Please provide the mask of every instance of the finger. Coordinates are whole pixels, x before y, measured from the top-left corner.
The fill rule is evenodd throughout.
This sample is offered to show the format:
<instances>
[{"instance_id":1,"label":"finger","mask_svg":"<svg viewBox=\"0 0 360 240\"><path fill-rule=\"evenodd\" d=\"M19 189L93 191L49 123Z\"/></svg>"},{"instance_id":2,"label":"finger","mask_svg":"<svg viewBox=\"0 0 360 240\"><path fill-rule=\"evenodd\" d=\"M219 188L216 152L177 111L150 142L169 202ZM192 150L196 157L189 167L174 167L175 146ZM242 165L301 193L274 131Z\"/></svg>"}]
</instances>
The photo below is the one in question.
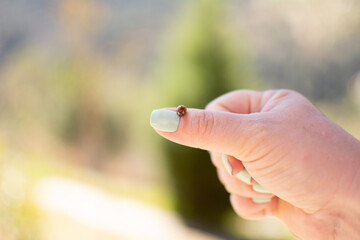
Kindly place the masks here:
<instances>
[{"instance_id":1,"label":"finger","mask_svg":"<svg viewBox=\"0 0 360 240\"><path fill-rule=\"evenodd\" d=\"M210 153L211 155L211 159L214 165L219 169L226 170L227 173L235 178L236 178L249 185L253 185L258 191L260 188L260 192L267 192L264 188L260 187L243 166L242 162L234 157L223 154L217 153Z\"/></svg>"},{"instance_id":2,"label":"finger","mask_svg":"<svg viewBox=\"0 0 360 240\"><path fill-rule=\"evenodd\" d=\"M270 209L269 215L273 215L286 224L290 231L300 239L308 239L310 234L312 239L318 238L320 237L314 237L314 232L308 232L308 235L304 230L305 226L314 226L319 224L319 219L323 218L331 222L332 217L335 223L338 219L338 216L336 214L332 216L328 214L322 215L321 211L317 212L317 217L309 217L309 214L305 213L302 209L295 207L287 202L282 200L278 198L275 206ZM324 234L328 236L332 235L332 228L330 228L328 233Z\"/></svg>"},{"instance_id":3,"label":"finger","mask_svg":"<svg viewBox=\"0 0 360 240\"><path fill-rule=\"evenodd\" d=\"M183 117L179 118L174 109L161 109L159 110L154 110L151 116L151 124L160 135L174 142L187 146L224 153L235 156L239 155L240 149L250 149L264 139L264 134L266 134L264 122L262 117L244 114L237 114L225 112L194 109L189 109ZM245 148L245 144L250 145Z\"/></svg>"},{"instance_id":4,"label":"finger","mask_svg":"<svg viewBox=\"0 0 360 240\"><path fill-rule=\"evenodd\" d=\"M290 91L285 90L269 90L262 92L250 90L236 90L223 95L215 99L207 105L206 109L209 110L221 111L237 113L242 114L246 114L260 112L268 101L273 98L288 92Z\"/></svg>"},{"instance_id":5,"label":"finger","mask_svg":"<svg viewBox=\"0 0 360 240\"><path fill-rule=\"evenodd\" d=\"M252 188L252 186L245 183L239 180L232 176L231 176L226 172L224 170L218 169L218 176L220 181L224 186L227 191L232 194L234 194L240 196L251 198L271 198L275 195L269 193L265 193L257 192Z\"/></svg>"},{"instance_id":6,"label":"finger","mask_svg":"<svg viewBox=\"0 0 360 240\"><path fill-rule=\"evenodd\" d=\"M211 151L209 151L211 160L213 164L216 168L223 169L225 169L225 167L222 161L222 156L221 158L222 153L215 152Z\"/></svg>"},{"instance_id":7,"label":"finger","mask_svg":"<svg viewBox=\"0 0 360 240\"><path fill-rule=\"evenodd\" d=\"M221 156L223 164L230 175L235 175L236 177L237 173L238 173L244 169L244 167L241 161L232 156L224 154L221 155Z\"/></svg>"},{"instance_id":8,"label":"finger","mask_svg":"<svg viewBox=\"0 0 360 240\"><path fill-rule=\"evenodd\" d=\"M230 201L233 208L236 213L240 216L244 218L253 219L261 218L266 216L270 216L273 211L272 209L276 208L277 200L278 202L277 198L273 198L272 201L265 203L256 203L250 198L246 198L241 196L233 195L233 193L230 197Z\"/></svg>"},{"instance_id":9,"label":"finger","mask_svg":"<svg viewBox=\"0 0 360 240\"><path fill-rule=\"evenodd\" d=\"M226 155L225 157L224 154L210 151L210 154L213 165L219 169L227 170L227 172L231 175L235 175L243 169L243 165L241 161L231 156Z\"/></svg>"}]
</instances>

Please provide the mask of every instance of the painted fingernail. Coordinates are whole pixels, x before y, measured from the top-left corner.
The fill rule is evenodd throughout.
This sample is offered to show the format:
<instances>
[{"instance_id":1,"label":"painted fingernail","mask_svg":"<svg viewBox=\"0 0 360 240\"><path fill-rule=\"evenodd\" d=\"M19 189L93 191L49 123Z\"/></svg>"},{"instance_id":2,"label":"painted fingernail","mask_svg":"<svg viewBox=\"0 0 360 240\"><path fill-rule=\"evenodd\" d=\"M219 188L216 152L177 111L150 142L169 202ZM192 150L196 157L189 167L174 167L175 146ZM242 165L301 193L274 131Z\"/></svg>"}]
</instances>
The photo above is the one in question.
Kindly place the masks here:
<instances>
[{"instance_id":1,"label":"painted fingernail","mask_svg":"<svg viewBox=\"0 0 360 240\"><path fill-rule=\"evenodd\" d=\"M254 191L261 193L270 193L270 192L258 183L257 183L252 186L252 187Z\"/></svg>"},{"instance_id":2,"label":"painted fingernail","mask_svg":"<svg viewBox=\"0 0 360 240\"><path fill-rule=\"evenodd\" d=\"M236 177L240 180L250 185L251 183L251 177L250 175L244 167L240 172L236 174Z\"/></svg>"},{"instance_id":3,"label":"painted fingernail","mask_svg":"<svg viewBox=\"0 0 360 240\"><path fill-rule=\"evenodd\" d=\"M271 201L271 198L252 198L253 202L258 203L266 203Z\"/></svg>"},{"instance_id":4,"label":"painted fingernail","mask_svg":"<svg viewBox=\"0 0 360 240\"><path fill-rule=\"evenodd\" d=\"M222 154L222 160L225 167L227 171L231 176L232 174L232 168L230 164L229 165L229 161L228 158L226 154Z\"/></svg>"},{"instance_id":5,"label":"painted fingernail","mask_svg":"<svg viewBox=\"0 0 360 240\"><path fill-rule=\"evenodd\" d=\"M158 109L152 111L150 119L150 125L154 128L161 131L168 132L174 132L177 130L179 123L179 119L180 119L177 113L177 112L169 110L163 109Z\"/></svg>"}]
</instances>

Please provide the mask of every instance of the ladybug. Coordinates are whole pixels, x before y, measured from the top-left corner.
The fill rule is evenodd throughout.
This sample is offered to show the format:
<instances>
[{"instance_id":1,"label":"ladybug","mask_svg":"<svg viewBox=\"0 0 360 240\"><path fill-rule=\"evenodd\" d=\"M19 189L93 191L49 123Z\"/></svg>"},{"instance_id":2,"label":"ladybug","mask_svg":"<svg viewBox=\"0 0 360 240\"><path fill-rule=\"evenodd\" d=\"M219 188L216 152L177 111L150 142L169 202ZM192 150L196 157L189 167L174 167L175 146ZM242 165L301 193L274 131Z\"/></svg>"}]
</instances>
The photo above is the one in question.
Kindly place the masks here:
<instances>
[{"instance_id":1,"label":"ladybug","mask_svg":"<svg viewBox=\"0 0 360 240\"><path fill-rule=\"evenodd\" d=\"M180 118L181 117L186 114L187 108L185 106L181 105L180 104L177 108L177 114Z\"/></svg>"}]
</instances>

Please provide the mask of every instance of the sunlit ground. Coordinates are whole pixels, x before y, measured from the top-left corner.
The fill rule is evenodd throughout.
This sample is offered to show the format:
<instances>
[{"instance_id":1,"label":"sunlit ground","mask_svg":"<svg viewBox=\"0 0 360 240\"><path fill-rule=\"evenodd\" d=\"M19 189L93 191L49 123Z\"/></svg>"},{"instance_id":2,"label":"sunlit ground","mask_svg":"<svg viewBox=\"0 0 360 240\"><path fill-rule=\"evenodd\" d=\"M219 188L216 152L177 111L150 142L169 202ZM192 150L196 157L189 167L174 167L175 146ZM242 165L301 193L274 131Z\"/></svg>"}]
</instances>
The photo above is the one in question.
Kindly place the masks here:
<instances>
[{"instance_id":1,"label":"sunlit ground","mask_svg":"<svg viewBox=\"0 0 360 240\"><path fill-rule=\"evenodd\" d=\"M112 239L214 239L198 231L187 229L176 216L156 207L125 197L116 197L97 188L77 181L59 177L50 177L43 179L37 183L32 194L36 205L43 211L43 233L44 239L99 239L103 234L107 235Z\"/></svg>"},{"instance_id":2,"label":"sunlit ground","mask_svg":"<svg viewBox=\"0 0 360 240\"><path fill-rule=\"evenodd\" d=\"M1 207L3 219L7 216L9 221L6 226L1 226L1 239L16 239L23 237L30 239L48 240L79 239L199 239L225 239L206 232L186 226L174 212L171 202L172 197L164 187L155 183L139 183L131 179L119 178L115 180L92 171L79 169L63 163L45 159L39 153L17 153L13 151L7 152L2 141L2 158L7 157L12 159L12 163L2 164ZM265 238L276 239L289 236L284 227L275 220L241 222L238 230L241 236L251 239ZM231 225L235 225L238 219L231 219Z\"/></svg>"},{"instance_id":3,"label":"sunlit ground","mask_svg":"<svg viewBox=\"0 0 360 240\"><path fill-rule=\"evenodd\" d=\"M91 172L80 173L57 164L56 168L45 162L39 162L34 159L30 165L30 169L25 169L12 164L2 166L2 178L1 193L3 205L1 211L9 211L9 215L17 212L20 218L10 219L8 228L2 227L2 239L17 239L30 234L37 239L140 239L217 239L199 231L187 228L175 214L148 203L131 198L123 196L126 187L119 183L117 191L109 191L104 189L111 189L113 184ZM130 183L129 189L133 187L132 191L139 191L145 195L146 193ZM27 232L30 228L34 228L31 233ZM59 173L56 175L52 175L54 171ZM28 170L32 171L27 177ZM90 185L93 181L98 183ZM154 187L149 186L150 190Z\"/></svg>"}]
</instances>

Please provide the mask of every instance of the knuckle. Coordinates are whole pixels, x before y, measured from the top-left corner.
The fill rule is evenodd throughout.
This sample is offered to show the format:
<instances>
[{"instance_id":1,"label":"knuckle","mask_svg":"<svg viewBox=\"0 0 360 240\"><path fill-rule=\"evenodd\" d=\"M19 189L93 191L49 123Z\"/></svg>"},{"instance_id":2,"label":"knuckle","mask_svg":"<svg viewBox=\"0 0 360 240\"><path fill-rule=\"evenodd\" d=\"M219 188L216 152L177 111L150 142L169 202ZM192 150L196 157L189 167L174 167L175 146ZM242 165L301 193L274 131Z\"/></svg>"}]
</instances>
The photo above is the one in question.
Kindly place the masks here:
<instances>
[{"instance_id":1,"label":"knuckle","mask_svg":"<svg viewBox=\"0 0 360 240\"><path fill-rule=\"evenodd\" d=\"M220 169L217 169L217 173L219 181L224 185L225 185L225 180L223 175Z\"/></svg>"},{"instance_id":2,"label":"knuckle","mask_svg":"<svg viewBox=\"0 0 360 240\"><path fill-rule=\"evenodd\" d=\"M193 117L190 124L192 129L195 134L192 139L192 145L193 145L199 148L203 148L211 139L211 137L214 127L214 121L215 121L213 113L210 111L202 111L201 113L197 113L197 115Z\"/></svg>"},{"instance_id":3,"label":"knuckle","mask_svg":"<svg viewBox=\"0 0 360 240\"><path fill-rule=\"evenodd\" d=\"M234 191L233 190L229 185L225 184L224 183L224 187L227 192L231 194L238 194Z\"/></svg>"},{"instance_id":4,"label":"knuckle","mask_svg":"<svg viewBox=\"0 0 360 240\"><path fill-rule=\"evenodd\" d=\"M234 186L226 181L225 182L224 180L223 185L225 189L228 193L233 194L239 195L239 190L238 192L236 188L234 188Z\"/></svg>"},{"instance_id":5,"label":"knuckle","mask_svg":"<svg viewBox=\"0 0 360 240\"><path fill-rule=\"evenodd\" d=\"M212 110L214 108L215 102L217 100L214 100L210 102L206 105L205 109L208 110Z\"/></svg>"},{"instance_id":6,"label":"knuckle","mask_svg":"<svg viewBox=\"0 0 360 240\"><path fill-rule=\"evenodd\" d=\"M222 166L223 165L221 160L215 157L211 157L212 164L217 168L221 168Z\"/></svg>"},{"instance_id":7,"label":"knuckle","mask_svg":"<svg viewBox=\"0 0 360 240\"><path fill-rule=\"evenodd\" d=\"M280 89L276 91L274 95L274 99L276 100L283 99L286 97L291 96L299 96L300 94L294 91L286 89Z\"/></svg>"},{"instance_id":8,"label":"knuckle","mask_svg":"<svg viewBox=\"0 0 360 240\"><path fill-rule=\"evenodd\" d=\"M205 111L200 114L199 115L197 119L198 132L198 137L202 138L206 137L210 137L212 133L214 126L214 121L215 121L213 113L209 111Z\"/></svg>"},{"instance_id":9,"label":"knuckle","mask_svg":"<svg viewBox=\"0 0 360 240\"><path fill-rule=\"evenodd\" d=\"M250 214L246 213L244 210L240 209L236 208L238 207L233 207L237 215L241 217L246 219L250 219L251 218Z\"/></svg>"},{"instance_id":10,"label":"knuckle","mask_svg":"<svg viewBox=\"0 0 360 240\"><path fill-rule=\"evenodd\" d=\"M296 93L296 92L292 90L286 89L280 88L282 89L272 89L264 91L264 94L268 94L267 93L271 95L286 95Z\"/></svg>"}]
</instances>

